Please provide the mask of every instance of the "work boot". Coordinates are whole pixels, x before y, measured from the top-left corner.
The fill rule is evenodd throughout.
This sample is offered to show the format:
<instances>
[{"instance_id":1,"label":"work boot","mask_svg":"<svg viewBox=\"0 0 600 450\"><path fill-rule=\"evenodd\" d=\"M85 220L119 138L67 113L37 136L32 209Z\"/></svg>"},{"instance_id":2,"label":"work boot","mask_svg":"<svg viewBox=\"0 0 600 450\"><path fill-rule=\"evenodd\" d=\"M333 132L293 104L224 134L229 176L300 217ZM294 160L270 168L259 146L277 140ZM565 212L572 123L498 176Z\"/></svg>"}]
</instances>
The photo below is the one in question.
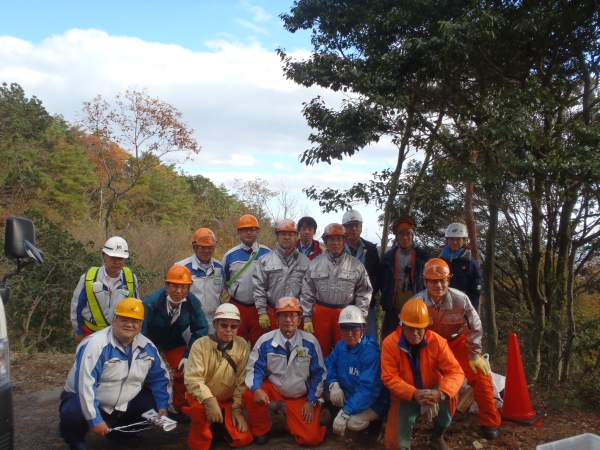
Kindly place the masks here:
<instances>
[{"instance_id":1,"label":"work boot","mask_svg":"<svg viewBox=\"0 0 600 450\"><path fill-rule=\"evenodd\" d=\"M445 443L444 438L444 434L447 428L446 427L442 427L435 422L434 423L432 433L429 444L429 449L434 450L451 450L451 448Z\"/></svg>"},{"instance_id":2,"label":"work boot","mask_svg":"<svg viewBox=\"0 0 600 450\"><path fill-rule=\"evenodd\" d=\"M269 441L270 436L268 432L267 434L260 436L255 436L254 439L254 443L258 444L259 445L266 445Z\"/></svg>"},{"instance_id":3,"label":"work boot","mask_svg":"<svg viewBox=\"0 0 600 450\"><path fill-rule=\"evenodd\" d=\"M497 439L499 436L499 432L498 428L490 426L482 426L482 430L486 439L491 440Z\"/></svg>"}]
</instances>

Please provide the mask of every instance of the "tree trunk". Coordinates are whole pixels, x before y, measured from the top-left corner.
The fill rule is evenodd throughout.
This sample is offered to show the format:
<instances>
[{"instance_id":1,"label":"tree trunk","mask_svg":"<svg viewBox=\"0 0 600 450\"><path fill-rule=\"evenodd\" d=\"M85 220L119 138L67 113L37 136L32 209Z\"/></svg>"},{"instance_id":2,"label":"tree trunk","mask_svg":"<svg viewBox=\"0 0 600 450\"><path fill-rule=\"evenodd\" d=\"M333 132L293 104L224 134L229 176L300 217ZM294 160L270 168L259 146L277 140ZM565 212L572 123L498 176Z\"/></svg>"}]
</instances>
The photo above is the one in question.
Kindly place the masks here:
<instances>
[{"instance_id":1,"label":"tree trunk","mask_svg":"<svg viewBox=\"0 0 600 450\"><path fill-rule=\"evenodd\" d=\"M486 339L486 347L485 351L489 354L491 360L493 360L498 342L498 331L495 318L494 279L494 272L496 245L496 239L498 227L498 206L491 201L488 207L489 213L489 224L486 236L486 256L483 267L484 321L484 327Z\"/></svg>"}]
</instances>

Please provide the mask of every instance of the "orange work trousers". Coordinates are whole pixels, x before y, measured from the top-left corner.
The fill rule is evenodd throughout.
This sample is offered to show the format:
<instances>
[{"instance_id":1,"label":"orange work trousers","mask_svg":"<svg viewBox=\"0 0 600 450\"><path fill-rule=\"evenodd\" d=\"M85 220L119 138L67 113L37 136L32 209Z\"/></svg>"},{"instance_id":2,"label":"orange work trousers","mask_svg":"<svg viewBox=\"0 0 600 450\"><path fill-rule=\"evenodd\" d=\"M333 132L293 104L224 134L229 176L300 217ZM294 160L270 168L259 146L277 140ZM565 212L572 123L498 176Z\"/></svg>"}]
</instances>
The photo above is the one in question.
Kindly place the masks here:
<instances>
[{"instance_id":1,"label":"orange work trousers","mask_svg":"<svg viewBox=\"0 0 600 450\"><path fill-rule=\"evenodd\" d=\"M499 427L501 423L501 418L495 403L491 373L486 376L479 370L475 373L470 366L468 357L469 353L464 335L450 342L449 346L464 372L468 383L474 390L474 398L478 405L479 409L479 413L478 418L481 426Z\"/></svg>"},{"instance_id":2,"label":"orange work trousers","mask_svg":"<svg viewBox=\"0 0 600 450\"><path fill-rule=\"evenodd\" d=\"M326 427L320 425L320 419L321 405L315 406L315 413L312 422L308 424L304 422L302 415L302 408L308 398L304 397L293 399L284 399L270 382L265 380L262 385L262 390L265 391L271 401L284 401L286 405L286 428L294 438L299 445L316 446L322 442L326 433ZM268 433L271 427L271 422L269 417L268 406L256 404L253 394L249 388L243 396L243 401L248 412L250 430L254 436L262 436Z\"/></svg>"},{"instance_id":3,"label":"orange work trousers","mask_svg":"<svg viewBox=\"0 0 600 450\"><path fill-rule=\"evenodd\" d=\"M187 346L182 346L171 350L165 350L164 352L165 358L173 370L175 370L173 377L173 406L177 412L181 412L185 401L186 388L184 382L184 377L182 369L178 369L179 364L184 356Z\"/></svg>"},{"instance_id":4,"label":"orange work trousers","mask_svg":"<svg viewBox=\"0 0 600 450\"><path fill-rule=\"evenodd\" d=\"M315 337L319 342L324 358L326 358L332 352L333 348L342 338L340 328L338 323L339 317L343 307L337 308L315 304L312 317Z\"/></svg>"},{"instance_id":5,"label":"orange work trousers","mask_svg":"<svg viewBox=\"0 0 600 450\"><path fill-rule=\"evenodd\" d=\"M258 312L255 305L249 305L239 302L232 298L230 301L239 309L240 313L241 323L237 335L251 342L252 348L254 345L261 336L267 332L260 325Z\"/></svg>"},{"instance_id":6,"label":"orange work trousers","mask_svg":"<svg viewBox=\"0 0 600 450\"><path fill-rule=\"evenodd\" d=\"M188 437L188 444L191 450L206 450L210 449L213 436L210 426L211 425L207 418L205 406L202 404L190 394L186 392L186 398L190 406L184 406L182 411L190 417L192 421ZM243 433L239 431L233 423L232 400L225 402L218 402L220 407L224 410L224 425L229 436L223 435L231 447L243 447L249 445L253 440L253 435L249 430Z\"/></svg>"}]
</instances>

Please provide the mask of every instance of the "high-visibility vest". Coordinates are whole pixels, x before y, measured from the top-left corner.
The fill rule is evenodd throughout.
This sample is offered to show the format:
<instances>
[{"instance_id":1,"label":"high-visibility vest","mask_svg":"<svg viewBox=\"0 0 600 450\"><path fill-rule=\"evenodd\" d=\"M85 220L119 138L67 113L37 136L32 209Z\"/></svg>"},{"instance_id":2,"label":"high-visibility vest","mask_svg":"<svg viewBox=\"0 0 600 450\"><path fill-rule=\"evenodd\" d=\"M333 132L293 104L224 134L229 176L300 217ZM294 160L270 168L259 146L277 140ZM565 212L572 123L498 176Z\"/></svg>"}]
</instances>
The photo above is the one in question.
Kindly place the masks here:
<instances>
[{"instance_id":1,"label":"high-visibility vest","mask_svg":"<svg viewBox=\"0 0 600 450\"><path fill-rule=\"evenodd\" d=\"M85 283L85 288L88 302L94 323L84 319L85 325L94 332L99 331L107 327L108 327L108 322L104 316L93 289L93 284L96 280L99 269L99 267L91 267L86 274ZM131 294L135 295L134 286L134 279L132 271L127 267L123 267L123 272L127 286L127 288Z\"/></svg>"}]
</instances>

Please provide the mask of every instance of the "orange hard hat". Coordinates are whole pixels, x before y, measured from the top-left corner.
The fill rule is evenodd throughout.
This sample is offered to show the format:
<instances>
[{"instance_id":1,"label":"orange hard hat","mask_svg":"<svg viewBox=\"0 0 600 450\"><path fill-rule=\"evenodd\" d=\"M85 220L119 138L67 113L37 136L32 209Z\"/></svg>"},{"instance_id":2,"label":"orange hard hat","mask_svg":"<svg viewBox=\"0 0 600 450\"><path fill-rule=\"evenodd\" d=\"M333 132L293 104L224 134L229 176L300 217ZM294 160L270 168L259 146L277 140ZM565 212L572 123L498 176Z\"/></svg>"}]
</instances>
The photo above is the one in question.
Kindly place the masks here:
<instances>
[{"instance_id":1,"label":"orange hard hat","mask_svg":"<svg viewBox=\"0 0 600 450\"><path fill-rule=\"evenodd\" d=\"M298 299L294 297L286 296L288 297L283 297L278 300L276 306L275 310L275 314L282 312L303 312Z\"/></svg>"},{"instance_id":2,"label":"orange hard hat","mask_svg":"<svg viewBox=\"0 0 600 450\"><path fill-rule=\"evenodd\" d=\"M345 238L347 238L347 236L345 228L343 225L337 223L333 223L326 226L322 235L322 239L331 236L341 236Z\"/></svg>"},{"instance_id":3,"label":"orange hard hat","mask_svg":"<svg viewBox=\"0 0 600 450\"><path fill-rule=\"evenodd\" d=\"M144 320L144 304L139 300L131 297L121 300L116 306L114 312L115 316L127 317L140 320Z\"/></svg>"},{"instance_id":4,"label":"orange hard hat","mask_svg":"<svg viewBox=\"0 0 600 450\"><path fill-rule=\"evenodd\" d=\"M451 277L450 269L446 261L440 258L432 258L424 264L423 274L423 278L428 280L445 279Z\"/></svg>"},{"instance_id":5,"label":"orange hard hat","mask_svg":"<svg viewBox=\"0 0 600 450\"><path fill-rule=\"evenodd\" d=\"M410 216L401 216L394 220L391 226L392 232L395 236L400 230L406 229L410 229L415 230L417 229L415 220Z\"/></svg>"},{"instance_id":6,"label":"orange hard hat","mask_svg":"<svg viewBox=\"0 0 600 450\"><path fill-rule=\"evenodd\" d=\"M283 231L288 232L298 233L298 230L294 221L289 219L283 219L278 223L276 228L275 231L276 234Z\"/></svg>"},{"instance_id":7,"label":"orange hard hat","mask_svg":"<svg viewBox=\"0 0 600 450\"><path fill-rule=\"evenodd\" d=\"M214 234L210 229L206 228L200 228L194 233L192 245L196 246L207 247L211 247L216 246L217 240Z\"/></svg>"},{"instance_id":8,"label":"orange hard hat","mask_svg":"<svg viewBox=\"0 0 600 450\"><path fill-rule=\"evenodd\" d=\"M398 316L404 325L416 328L424 328L428 327L430 323L428 311L427 307L424 302L418 299L409 299L402 308L401 312Z\"/></svg>"},{"instance_id":9,"label":"orange hard hat","mask_svg":"<svg viewBox=\"0 0 600 450\"><path fill-rule=\"evenodd\" d=\"M257 220L253 215L247 214L240 217L238 225L238 231L243 228L256 228L260 230L260 228Z\"/></svg>"},{"instance_id":10,"label":"orange hard hat","mask_svg":"<svg viewBox=\"0 0 600 450\"><path fill-rule=\"evenodd\" d=\"M191 285L192 283L192 276L190 270L185 266L172 266L169 270L165 279L165 282L176 284Z\"/></svg>"}]
</instances>

